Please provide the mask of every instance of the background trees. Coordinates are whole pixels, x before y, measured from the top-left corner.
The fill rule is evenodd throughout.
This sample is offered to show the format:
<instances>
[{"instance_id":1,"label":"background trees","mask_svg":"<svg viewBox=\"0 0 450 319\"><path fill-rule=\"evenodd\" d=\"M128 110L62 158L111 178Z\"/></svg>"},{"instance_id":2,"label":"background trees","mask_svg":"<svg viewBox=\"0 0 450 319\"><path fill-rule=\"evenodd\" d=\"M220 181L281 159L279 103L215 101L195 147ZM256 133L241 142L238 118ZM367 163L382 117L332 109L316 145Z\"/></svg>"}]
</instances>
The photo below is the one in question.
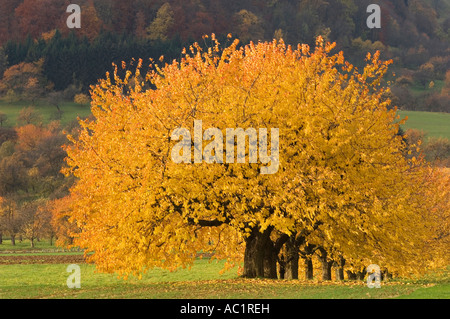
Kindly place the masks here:
<instances>
[{"instance_id":1,"label":"background trees","mask_svg":"<svg viewBox=\"0 0 450 319\"><path fill-rule=\"evenodd\" d=\"M63 27L65 22L64 14L66 7L64 2L52 0L34 1L36 0L24 0L15 8L14 13L15 16L18 20L18 25L22 35L29 35L34 38L38 38L42 33L50 31L50 30Z\"/></svg>"},{"instance_id":2,"label":"background trees","mask_svg":"<svg viewBox=\"0 0 450 319\"><path fill-rule=\"evenodd\" d=\"M24 98L33 102L44 93L46 82L42 73L44 69L42 69L44 61L42 59L34 63L22 63L13 66L4 71L3 76L0 82L0 90L4 93L9 93L13 95L18 99Z\"/></svg>"},{"instance_id":3,"label":"background trees","mask_svg":"<svg viewBox=\"0 0 450 319\"><path fill-rule=\"evenodd\" d=\"M327 40L336 42L355 66L362 66L365 53L380 50L384 59L394 59L393 69L398 77L410 76L413 82L393 87L393 93L403 108L433 111L448 111L448 96L440 92L450 63L447 52L450 38L445 17L450 13L449 4L416 0L407 7L403 1L383 1L383 25L381 30L367 29L366 22L368 1L293 1L289 0L269 1L226 1L209 0L195 1L164 0L153 1L143 0L127 1L83 0L79 2L83 13L83 28L70 30L65 25L65 4L56 0L35 1L7 0L2 11L0 44L5 47L6 67L11 67L23 62L32 63L44 58L43 74L54 86L55 90L63 90L70 85L81 86L83 93L88 93L89 87L105 74L106 69L112 72L111 63L130 62L132 58L143 58L145 68L149 58L157 59L163 54L169 62L179 58L181 49L190 45L195 40L200 42L202 35L214 33L220 38L230 33L240 38L242 42L283 38L287 44L306 43L313 46L316 36L321 35ZM435 83L435 88L428 88L431 81ZM3 66L0 52L0 74Z\"/></svg>"},{"instance_id":4,"label":"background trees","mask_svg":"<svg viewBox=\"0 0 450 319\"><path fill-rule=\"evenodd\" d=\"M158 11L156 17L149 26L146 31L147 31L148 37L152 40L162 40L164 41L168 39L168 34L173 26L174 22L174 14L171 5L168 3L164 3Z\"/></svg>"},{"instance_id":5,"label":"background trees","mask_svg":"<svg viewBox=\"0 0 450 319\"><path fill-rule=\"evenodd\" d=\"M52 215L48 201L67 195L67 189L73 180L64 178L60 171L66 154L61 146L68 141L56 122L51 123L45 127L41 122L37 123L30 117L26 116L26 111L22 116L24 120L23 125L17 128L8 134L4 134L5 138L0 142L0 226L2 234L10 237L14 246L16 235L29 239L32 246L38 238L54 238L54 231L51 223Z\"/></svg>"}]
</instances>

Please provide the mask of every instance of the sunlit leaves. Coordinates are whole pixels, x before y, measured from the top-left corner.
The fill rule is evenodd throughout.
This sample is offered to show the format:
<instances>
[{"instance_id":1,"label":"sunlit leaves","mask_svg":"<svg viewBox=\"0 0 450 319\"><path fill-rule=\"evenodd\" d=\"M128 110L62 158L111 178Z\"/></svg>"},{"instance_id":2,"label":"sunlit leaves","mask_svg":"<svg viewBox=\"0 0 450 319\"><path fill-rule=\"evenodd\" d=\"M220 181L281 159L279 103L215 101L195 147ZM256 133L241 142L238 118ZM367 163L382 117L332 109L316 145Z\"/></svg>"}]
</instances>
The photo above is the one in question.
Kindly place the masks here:
<instances>
[{"instance_id":1,"label":"sunlit leaves","mask_svg":"<svg viewBox=\"0 0 450 319\"><path fill-rule=\"evenodd\" d=\"M401 267L419 256L431 229L422 226L430 222L421 186L428 179L421 160L411 161L404 157L402 139L398 136L395 110L388 110L390 101L383 99L384 90L379 85L389 63L380 61L378 53L370 57L362 74L345 61L342 53L331 54L334 44L325 44L319 36L314 51L304 44L292 49L281 41L253 44L238 49L238 40L222 49L213 34L211 48L203 50L196 44L185 50L181 60L160 66L152 61L151 69L142 82L129 86L129 80L140 78L140 73L127 72L125 78L120 78L117 72L101 81L92 91L92 111L96 120L81 122L82 132L67 149L69 169L79 180L72 190L71 218L80 230L74 243L95 253L90 257L103 271L116 271L124 275L138 273L147 267L163 267L172 270L190 265L199 250L214 252L217 258L227 258L230 265L242 260L245 239L253 232L274 229L273 235L303 233L308 241L319 244L328 250L331 256L335 253L359 260L372 258L391 267ZM194 134L194 120L202 120L203 129L214 127L225 133L227 128L278 128L280 135L280 168L274 175L260 175L261 163L248 163L248 147L246 163L209 164L205 163L174 163L170 156L174 143L170 134L180 126Z\"/></svg>"}]
</instances>

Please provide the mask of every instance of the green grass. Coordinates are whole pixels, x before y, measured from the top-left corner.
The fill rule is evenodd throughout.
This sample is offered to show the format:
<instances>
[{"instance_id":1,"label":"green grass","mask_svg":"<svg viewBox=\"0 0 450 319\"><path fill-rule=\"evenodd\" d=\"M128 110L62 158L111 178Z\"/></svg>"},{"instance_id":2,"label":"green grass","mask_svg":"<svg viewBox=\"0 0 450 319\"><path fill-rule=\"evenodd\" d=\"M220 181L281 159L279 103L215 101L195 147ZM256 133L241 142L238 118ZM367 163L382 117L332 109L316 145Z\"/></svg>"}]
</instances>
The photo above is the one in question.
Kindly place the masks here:
<instances>
[{"instance_id":1,"label":"green grass","mask_svg":"<svg viewBox=\"0 0 450 319\"><path fill-rule=\"evenodd\" d=\"M442 298L450 299L450 269L439 274L432 274L416 280L395 280L382 283L381 289L369 289L364 282L347 281L340 283L316 280L308 282L300 280L295 281L250 279L239 278L236 268L221 274L224 265L224 261L211 261L207 259L197 259L191 269L181 269L175 272L159 269L151 269L140 280L132 276L127 280L120 279L114 274L99 273L93 264L79 264L81 271L81 289L68 289L66 282L69 275L66 271L68 264L22 264L0 265L0 299L56 298L79 299L125 299L129 298L138 299L171 299L175 298L192 299L220 298L227 299L381 299L397 298L434 299ZM63 252L55 253L47 251L58 249L47 240L37 241L35 247L31 249L29 240L17 241L15 246L11 245L10 239L5 238L0 246L0 257L10 255L13 251L15 256L80 254L80 252Z\"/></svg>"},{"instance_id":2,"label":"green grass","mask_svg":"<svg viewBox=\"0 0 450 319\"><path fill-rule=\"evenodd\" d=\"M35 247L31 247L30 241L26 239L22 240L16 239L16 244L12 246L10 238L3 238L3 242L0 245L0 256L10 256L13 252L14 256L27 256L36 255L40 256L47 255L78 255L83 253L75 248L68 249L64 249L55 245L53 240L53 243L46 239L45 240L35 241L34 246Z\"/></svg>"},{"instance_id":3,"label":"green grass","mask_svg":"<svg viewBox=\"0 0 450 319\"><path fill-rule=\"evenodd\" d=\"M77 118L77 116L81 117L85 117L91 114L89 105L80 105L73 102L63 102L61 105L61 109L63 113L61 120L61 124L64 126ZM0 112L4 113L8 116L8 120L4 123L4 127L14 127L17 123L17 118L21 110L27 107L32 106L32 102L22 101L9 103L3 100L0 100ZM48 123L53 119L55 119L55 115L57 111L56 107L49 104L44 100L35 102L34 108L42 115L44 124Z\"/></svg>"},{"instance_id":4,"label":"green grass","mask_svg":"<svg viewBox=\"0 0 450 319\"><path fill-rule=\"evenodd\" d=\"M429 286L425 286L419 289L414 290L413 292L407 295L402 295L396 298L401 299L450 299L450 284L435 285L431 284Z\"/></svg>"},{"instance_id":5,"label":"green grass","mask_svg":"<svg viewBox=\"0 0 450 319\"><path fill-rule=\"evenodd\" d=\"M395 281L383 283L380 289L369 289L364 282L347 282L341 283L313 281L312 282L253 279L244 279L237 277L236 268L221 275L219 271L224 266L222 262L197 259L191 269L182 269L176 272L171 272L159 269L149 270L140 281L133 277L125 281L112 274L97 273L93 264L80 264L81 272L81 289L68 289L66 282L69 275L66 271L68 265L62 264L42 264L0 265L0 299L47 298L69 298L98 299L131 298L135 299L172 298L202 299L213 298L264 299L268 298L295 299L364 299L373 298L377 299L398 298L444 298L449 299L450 281L447 274L444 278L433 277L420 281Z\"/></svg>"},{"instance_id":6,"label":"green grass","mask_svg":"<svg viewBox=\"0 0 450 319\"><path fill-rule=\"evenodd\" d=\"M3 238L3 241L1 245L0 243L0 253L3 251L8 251L12 250L17 251L28 251L51 250L55 250L59 249L56 245L55 247L54 240L52 245L49 240L41 240L39 241L35 240L34 243L34 247L31 247L30 241L26 239L25 239L21 241L17 238L15 242L15 245L12 245L11 242L10 238Z\"/></svg>"},{"instance_id":7,"label":"green grass","mask_svg":"<svg viewBox=\"0 0 450 319\"><path fill-rule=\"evenodd\" d=\"M441 80L434 80L434 87L430 88L428 85L424 86L419 83L415 83L409 87L411 92L413 96L417 97L423 94L430 94L434 92L441 92L441 91L445 84L445 81Z\"/></svg>"},{"instance_id":8,"label":"green grass","mask_svg":"<svg viewBox=\"0 0 450 319\"><path fill-rule=\"evenodd\" d=\"M417 111L399 111L399 115L400 115L402 119L408 116L407 122L402 126L405 130L411 128L422 130L427 133L427 137L442 137L446 138L450 140L450 113L421 112Z\"/></svg>"}]
</instances>

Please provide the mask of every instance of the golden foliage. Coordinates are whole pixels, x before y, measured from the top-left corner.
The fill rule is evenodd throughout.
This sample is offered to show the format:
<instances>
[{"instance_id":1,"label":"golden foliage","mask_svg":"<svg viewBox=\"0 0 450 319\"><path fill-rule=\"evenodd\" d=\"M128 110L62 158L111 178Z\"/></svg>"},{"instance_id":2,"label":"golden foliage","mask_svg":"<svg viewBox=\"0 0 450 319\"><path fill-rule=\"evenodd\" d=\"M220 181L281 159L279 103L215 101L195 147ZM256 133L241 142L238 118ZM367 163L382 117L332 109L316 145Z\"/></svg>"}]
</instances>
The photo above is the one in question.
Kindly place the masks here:
<instances>
[{"instance_id":1,"label":"golden foliage","mask_svg":"<svg viewBox=\"0 0 450 319\"><path fill-rule=\"evenodd\" d=\"M282 234L308 233L308 241L320 244L329 251L356 260L369 260L402 272L424 269L435 255L433 248L442 244L427 242L436 227L430 212L433 207L444 225L448 225L448 206L442 216L436 206L448 188L448 184L430 199L427 185L434 185L422 159L403 157L404 146L398 132L399 124L395 109L389 110L390 101L382 98L387 90L380 85L389 63L380 61L378 52L367 56L367 65L361 72L343 59L343 53L330 54L335 44L325 43L320 36L313 52L308 45L288 46L282 40L248 45L239 49L237 40L223 49L212 35L213 46L204 51L196 44L185 50L181 60L160 66L153 62L144 83L128 86L129 79L140 77L141 60L135 72L127 71L125 78L107 75L92 91L92 110L95 120L80 121L82 130L67 148L69 169L65 173L75 175L79 180L71 190L70 218L80 230L75 236L75 243L93 253L89 258L103 271L115 271L122 275L138 274L149 267L175 268L190 266L198 250L214 251L216 258L227 258L230 265L243 260L244 239L254 230L261 232L270 227ZM195 119L202 119L204 128L215 127L224 132L226 128L280 128L280 167L275 175L260 175L262 163L250 164L175 164L170 158L170 152L175 142L170 133L181 126L192 131ZM142 90L148 84L152 89Z\"/></svg>"}]
</instances>

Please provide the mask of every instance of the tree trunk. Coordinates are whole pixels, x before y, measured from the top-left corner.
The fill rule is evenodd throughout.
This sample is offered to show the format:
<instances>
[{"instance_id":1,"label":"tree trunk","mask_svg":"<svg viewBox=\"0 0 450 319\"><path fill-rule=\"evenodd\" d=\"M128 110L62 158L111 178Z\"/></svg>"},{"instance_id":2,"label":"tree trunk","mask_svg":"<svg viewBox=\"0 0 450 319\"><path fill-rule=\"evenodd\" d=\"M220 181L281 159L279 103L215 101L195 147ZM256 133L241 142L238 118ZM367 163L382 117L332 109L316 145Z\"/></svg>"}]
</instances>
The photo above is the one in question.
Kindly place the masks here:
<instances>
[{"instance_id":1,"label":"tree trunk","mask_svg":"<svg viewBox=\"0 0 450 319\"><path fill-rule=\"evenodd\" d=\"M264 247L263 268L264 266L264 278L277 279L277 267L276 269L277 261L277 254L278 252L275 253L274 246L272 241L270 238L270 233L269 231L269 235L263 247Z\"/></svg>"},{"instance_id":2,"label":"tree trunk","mask_svg":"<svg viewBox=\"0 0 450 319\"><path fill-rule=\"evenodd\" d=\"M366 270L365 272L365 268L361 271L357 272L356 276L357 278L357 280L362 280L360 281L364 280Z\"/></svg>"},{"instance_id":3,"label":"tree trunk","mask_svg":"<svg viewBox=\"0 0 450 319\"><path fill-rule=\"evenodd\" d=\"M333 262L327 261L323 261L322 264L322 280L331 281L332 279L331 270L332 272L332 266Z\"/></svg>"},{"instance_id":4,"label":"tree trunk","mask_svg":"<svg viewBox=\"0 0 450 319\"><path fill-rule=\"evenodd\" d=\"M270 234L273 229L269 227L261 234L258 229L254 229L250 235L250 236L245 239L246 245L244 255L244 266L243 277L248 278L277 278L276 263L276 255L274 251L273 243L270 238Z\"/></svg>"},{"instance_id":5,"label":"tree trunk","mask_svg":"<svg viewBox=\"0 0 450 319\"><path fill-rule=\"evenodd\" d=\"M336 280L340 281L344 280L344 270L345 260L341 255L339 262L337 263L336 272Z\"/></svg>"},{"instance_id":6,"label":"tree trunk","mask_svg":"<svg viewBox=\"0 0 450 319\"><path fill-rule=\"evenodd\" d=\"M381 280L383 281L387 280L392 279L392 274L389 273L387 268L386 270L385 268L385 270L381 272Z\"/></svg>"},{"instance_id":7,"label":"tree trunk","mask_svg":"<svg viewBox=\"0 0 450 319\"><path fill-rule=\"evenodd\" d=\"M346 271L348 279L351 280L356 280L357 278L356 274L354 272L350 271Z\"/></svg>"},{"instance_id":8,"label":"tree trunk","mask_svg":"<svg viewBox=\"0 0 450 319\"><path fill-rule=\"evenodd\" d=\"M319 248L315 245L311 244L306 244L303 249L304 250L300 250L300 254L303 259L304 259L305 275L305 279L308 280L312 280L313 278L313 268L312 257L316 249L318 249Z\"/></svg>"},{"instance_id":9,"label":"tree trunk","mask_svg":"<svg viewBox=\"0 0 450 319\"><path fill-rule=\"evenodd\" d=\"M262 273L261 269L258 270L257 268L259 264L259 260L260 256L258 255L257 238L256 234L252 233L251 235L244 240L246 245L244 255L244 264L243 277L248 278L254 278L258 276L256 275Z\"/></svg>"},{"instance_id":10,"label":"tree trunk","mask_svg":"<svg viewBox=\"0 0 450 319\"><path fill-rule=\"evenodd\" d=\"M285 243L286 253L286 266L285 279L291 280L296 279L298 279L299 255L299 247L295 242L295 238L291 237L290 237L288 241Z\"/></svg>"},{"instance_id":11,"label":"tree trunk","mask_svg":"<svg viewBox=\"0 0 450 319\"><path fill-rule=\"evenodd\" d=\"M305 279L308 280L313 280L313 265L311 257L307 257L304 259L305 271Z\"/></svg>"},{"instance_id":12,"label":"tree trunk","mask_svg":"<svg viewBox=\"0 0 450 319\"><path fill-rule=\"evenodd\" d=\"M327 260L328 254L323 248L319 248L319 250L321 254L319 255L319 259L322 265L322 280L326 281L330 281L332 279L331 276L331 270L333 262L334 261L329 261Z\"/></svg>"},{"instance_id":13,"label":"tree trunk","mask_svg":"<svg viewBox=\"0 0 450 319\"><path fill-rule=\"evenodd\" d=\"M14 247L15 245L15 235L11 235L11 243Z\"/></svg>"},{"instance_id":14,"label":"tree trunk","mask_svg":"<svg viewBox=\"0 0 450 319\"><path fill-rule=\"evenodd\" d=\"M278 262L279 266L279 278L281 279L285 279L286 265L286 263L284 259L284 256L282 255L279 260Z\"/></svg>"}]
</instances>

